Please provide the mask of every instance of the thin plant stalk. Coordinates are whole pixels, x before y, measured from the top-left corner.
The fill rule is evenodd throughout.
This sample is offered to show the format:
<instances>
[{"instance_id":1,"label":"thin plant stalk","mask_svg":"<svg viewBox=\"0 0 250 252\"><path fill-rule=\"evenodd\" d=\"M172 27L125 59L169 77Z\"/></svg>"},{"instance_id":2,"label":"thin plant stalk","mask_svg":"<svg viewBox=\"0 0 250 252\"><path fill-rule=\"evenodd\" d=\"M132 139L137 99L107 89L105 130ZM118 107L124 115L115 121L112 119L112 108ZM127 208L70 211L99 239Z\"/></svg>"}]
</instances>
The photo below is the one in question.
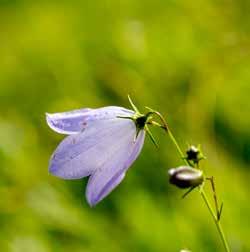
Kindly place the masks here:
<instances>
[{"instance_id":1,"label":"thin plant stalk","mask_svg":"<svg viewBox=\"0 0 250 252\"><path fill-rule=\"evenodd\" d=\"M204 190L203 189L203 185L202 185L200 186L199 187L199 192L207 207L214 221L220 237L222 241L226 252L231 252L221 224L220 221L220 220L215 213L207 196ZM156 122L152 121L151 123L154 125L159 126L164 129L164 130L168 135L175 146L177 150L181 157L188 166L189 164L187 160L186 160L184 155L176 139L170 130L163 116L157 111L155 111L149 108L153 114L156 114L160 119L163 124L164 125L159 124Z\"/></svg>"},{"instance_id":2,"label":"thin plant stalk","mask_svg":"<svg viewBox=\"0 0 250 252\"><path fill-rule=\"evenodd\" d=\"M213 210L211 206L211 204L204 190L203 191L203 186L200 186L199 189L200 194L206 205L214 221L219 234L226 252L231 252L221 224L219 220ZM178 143L172 133L168 127L168 131L167 132L171 140L180 154L181 158L183 158L187 164L188 165L187 161L184 158L183 152L182 151Z\"/></svg>"},{"instance_id":3,"label":"thin plant stalk","mask_svg":"<svg viewBox=\"0 0 250 252\"><path fill-rule=\"evenodd\" d=\"M207 197L205 192L204 191L202 187L201 187L199 191L200 191L200 195L201 195L209 211L212 216L215 223L217 229L219 233L222 240L225 251L229 252L231 251L230 249L227 241L222 227L220 222L216 216Z\"/></svg>"}]
</instances>

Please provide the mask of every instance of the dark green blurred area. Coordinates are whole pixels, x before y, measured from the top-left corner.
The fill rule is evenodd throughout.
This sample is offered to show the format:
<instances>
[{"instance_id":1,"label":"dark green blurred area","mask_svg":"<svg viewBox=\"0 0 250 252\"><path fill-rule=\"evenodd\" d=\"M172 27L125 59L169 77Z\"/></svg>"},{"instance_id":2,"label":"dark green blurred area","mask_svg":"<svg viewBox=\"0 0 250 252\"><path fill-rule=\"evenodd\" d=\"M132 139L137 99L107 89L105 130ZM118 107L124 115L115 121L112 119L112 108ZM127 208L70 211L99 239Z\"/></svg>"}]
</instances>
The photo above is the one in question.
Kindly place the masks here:
<instances>
[{"instance_id":1,"label":"dark green blurred area","mask_svg":"<svg viewBox=\"0 0 250 252\"><path fill-rule=\"evenodd\" d=\"M156 252L167 251L172 252L187 248L195 252L224 251L213 222L198 193L194 191L187 199L181 200L182 192L167 183L166 169L183 164L171 142L162 132L153 131L160 145L158 151L147 138L142 153L118 188L96 207L91 209L86 203L84 195L86 181L62 181L48 174L48 161L52 152L63 137L51 131L45 123L45 112L56 112L85 107L98 107L110 105L128 106L127 93L131 96L141 110L147 105L163 112L184 149L190 144L201 144L207 159L203 164L206 174L215 176L219 200L224 202L222 221L233 252L250 251L249 229L250 211L249 197L250 165L250 101L250 2L246 0L232 1L214 0L198 1L148 0L42 1L0 0L0 245L0 251L22 252L87 251L131 252L135 251ZM206 184L206 189L211 196L210 189Z\"/></svg>"}]
</instances>

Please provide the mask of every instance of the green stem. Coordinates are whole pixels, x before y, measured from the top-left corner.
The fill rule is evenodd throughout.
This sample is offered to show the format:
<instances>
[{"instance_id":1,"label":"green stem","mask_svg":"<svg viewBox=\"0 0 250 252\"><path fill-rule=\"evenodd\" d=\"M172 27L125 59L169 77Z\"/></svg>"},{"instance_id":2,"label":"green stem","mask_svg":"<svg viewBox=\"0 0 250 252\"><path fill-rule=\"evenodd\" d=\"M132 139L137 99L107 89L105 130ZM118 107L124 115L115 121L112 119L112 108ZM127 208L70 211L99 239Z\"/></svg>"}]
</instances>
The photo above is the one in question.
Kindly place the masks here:
<instances>
[{"instance_id":1,"label":"green stem","mask_svg":"<svg viewBox=\"0 0 250 252\"><path fill-rule=\"evenodd\" d=\"M186 160L184 155L180 147L172 133L168 128L167 132L171 140L175 146L181 157L184 161L186 164L187 165L189 165L188 161Z\"/></svg>"},{"instance_id":2,"label":"green stem","mask_svg":"<svg viewBox=\"0 0 250 252\"><path fill-rule=\"evenodd\" d=\"M230 252L231 251L230 249L227 241L222 227L219 220L213 210L211 206L211 204L205 192L202 187L201 185L199 190L200 194L206 205L214 221L219 234L224 246L226 252ZM169 129L163 117L160 113L157 113L161 119L161 120L163 123L163 127L162 127L169 136L171 140L175 146L180 155L183 160L184 156L184 155L179 145L171 131ZM186 164L189 165L186 159L184 159Z\"/></svg>"},{"instance_id":3,"label":"green stem","mask_svg":"<svg viewBox=\"0 0 250 252\"><path fill-rule=\"evenodd\" d=\"M230 252L230 249L227 241L222 227L219 220L217 218L215 214L207 197L205 192L204 192L203 188L200 188L200 193L209 211L212 216L218 231L223 243L225 250L225 251Z\"/></svg>"}]
</instances>

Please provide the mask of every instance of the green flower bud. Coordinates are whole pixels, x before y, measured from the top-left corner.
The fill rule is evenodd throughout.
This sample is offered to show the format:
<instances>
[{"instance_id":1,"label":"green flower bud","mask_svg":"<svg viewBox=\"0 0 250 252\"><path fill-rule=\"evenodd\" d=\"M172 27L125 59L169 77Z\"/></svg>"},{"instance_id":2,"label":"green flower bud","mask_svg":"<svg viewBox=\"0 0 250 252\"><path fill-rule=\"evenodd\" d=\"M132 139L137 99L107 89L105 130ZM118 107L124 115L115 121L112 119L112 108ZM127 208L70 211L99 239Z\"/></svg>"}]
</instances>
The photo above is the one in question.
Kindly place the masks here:
<instances>
[{"instance_id":1,"label":"green flower bud","mask_svg":"<svg viewBox=\"0 0 250 252\"><path fill-rule=\"evenodd\" d=\"M180 166L182 167L174 168L170 169L168 172L170 179L169 178L170 183L175 185L180 188L188 188L197 186L201 184L202 184L203 180L204 180L203 173L202 171L188 166Z\"/></svg>"},{"instance_id":2,"label":"green flower bud","mask_svg":"<svg viewBox=\"0 0 250 252\"><path fill-rule=\"evenodd\" d=\"M199 155L200 153L199 149L194 146L190 146L188 150L186 152L187 156L187 160L196 162L197 163L199 159Z\"/></svg>"}]
</instances>

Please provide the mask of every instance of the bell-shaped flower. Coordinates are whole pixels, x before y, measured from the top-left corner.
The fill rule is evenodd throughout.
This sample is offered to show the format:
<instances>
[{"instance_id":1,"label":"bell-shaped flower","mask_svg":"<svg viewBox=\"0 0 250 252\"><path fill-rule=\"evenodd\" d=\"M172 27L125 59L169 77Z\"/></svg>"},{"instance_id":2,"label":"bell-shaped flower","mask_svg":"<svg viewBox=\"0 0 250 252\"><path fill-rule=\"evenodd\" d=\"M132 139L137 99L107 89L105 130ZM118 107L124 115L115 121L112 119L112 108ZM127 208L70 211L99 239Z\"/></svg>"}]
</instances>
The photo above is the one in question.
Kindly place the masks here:
<instances>
[{"instance_id":1,"label":"bell-shaped flower","mask_svg":"<svg viewBox=\"0 0 250 252\"><path fill-rule=\"evenodd\" d=\"M87 176L90 176L87 186L86 193L86 197L88 202L91 206L95 205L110 193L123 179L128 169L139 155L144 143L146 121L141 123L143 115L133 111L120 107L110 106L97 109L84 109L61 113L50 114L46 114L47 124L56 132L69 135L61 142L52 155L49 166L49 171L54 175L63 179L80 179Z\"/></svg>"}]
</instances>

